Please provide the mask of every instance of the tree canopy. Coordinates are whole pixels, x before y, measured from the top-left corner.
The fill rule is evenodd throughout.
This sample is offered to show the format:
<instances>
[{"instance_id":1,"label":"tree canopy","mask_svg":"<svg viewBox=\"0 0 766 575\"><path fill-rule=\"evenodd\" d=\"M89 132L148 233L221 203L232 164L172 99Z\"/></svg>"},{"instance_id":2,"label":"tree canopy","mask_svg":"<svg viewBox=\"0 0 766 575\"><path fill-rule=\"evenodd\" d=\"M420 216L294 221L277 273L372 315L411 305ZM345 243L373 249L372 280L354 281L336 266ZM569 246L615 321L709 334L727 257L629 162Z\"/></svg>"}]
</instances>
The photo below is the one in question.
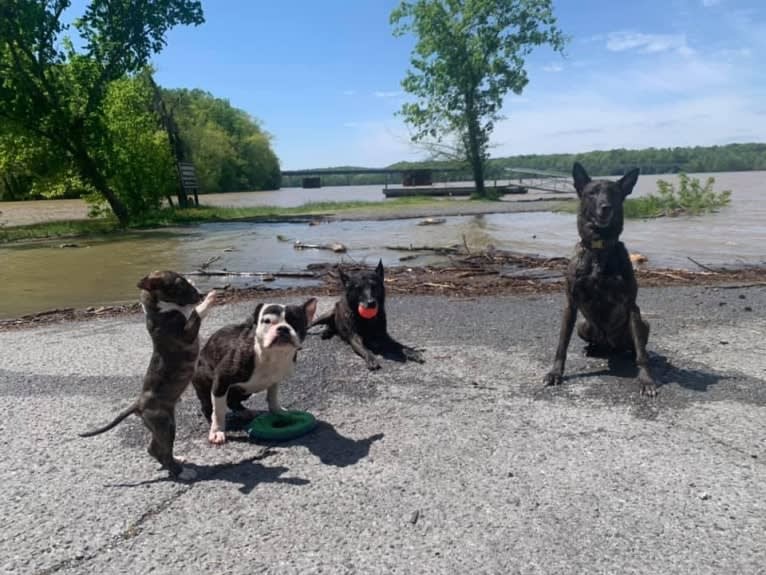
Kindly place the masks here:
<instances>
[{"instance_id":1,"label":"tree canopy","mask_svg":"<svg viewBox=\"0 0 766 575\"><path fill-rule=\"evenodd\" d=\"M71 4L70 0L4 0L0 5L0 75L4 80L0 85L0 117L14 132L34 135L48 142L57 154L63 155L79 179L102 197L122 224L127 224L130 218L129 210L110 184L108 174L98 158L98 151L112 148L111 133L106 127L105 106L111 83L141 71L148 63L150 56L164 48L166 31L177 25L203 23L200 0L155 0L151 2L138 2L134 0L91 0L82 16L75 20L74 27L84 44L80 51L64 34L68 30L61 17Z\"/></svg>"},{"instance_id":2,"label":"tree canopy","mask_svg":"<svg viewBox=\"0 0 766 575\"><path fill-rule=\"evenodd\" d=\"M390 16L395 35L415 34L416 42L411 58L411 66L402 82L403 88L418 100L403 104L401 112L406 122L414 128L413 139L417 141L433 140L438 143L447 138L455 138L458 149L467 159L472 171L478 196L485 196L484 172L490 138L495 122L499 119L504 97L509 91L520 94L529 81L524 61L535 47L546 45L559 52L563 51L566 40L556 21L551 0L403 0Z\"/></svg>"}]
</instances>

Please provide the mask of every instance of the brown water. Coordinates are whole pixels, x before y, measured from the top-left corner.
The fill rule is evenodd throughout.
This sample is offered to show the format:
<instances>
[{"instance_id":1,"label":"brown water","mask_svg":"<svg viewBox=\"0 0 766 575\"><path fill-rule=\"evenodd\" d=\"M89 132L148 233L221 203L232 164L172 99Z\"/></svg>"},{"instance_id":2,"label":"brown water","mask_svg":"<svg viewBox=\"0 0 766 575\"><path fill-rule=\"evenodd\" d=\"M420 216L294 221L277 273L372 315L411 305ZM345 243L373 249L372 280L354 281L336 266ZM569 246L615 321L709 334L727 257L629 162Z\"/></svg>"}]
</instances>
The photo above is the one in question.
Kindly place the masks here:
<instances>
[{"instance_id":1,"label":"brown water","mask_svg":"<svg viewBox=\"0 0 766 575\"><path fill-rule=\"evenodd\" d=\"M301 224L257 224L245 223L211 224L167 230L127 234L107 241L83 241L80 248L61 249L58 242L0 248L0 318L60 307L76 307L134 301L137 295L136 283L148 270L165 268L191 272L213 256L221 256L210 268L240 271L298 271L310 263L332 261L360 261L373 264L381 257L386 265L399 265L400 252L384 249L392 245L423 245L440 246L462 243L464 237L470 247L482 248L492 244L499 248L551 256L568 255L577 239L574 215L542 212L449 217L443 226L418 226L418 220L334 222L316 226ZM716 173L716 189L733 189L732 204L719 213L702 216L627 222L623 238L630 250L645 254L652 265L695 268L687 256L708 264L757 264L766 262L766 203L763 199L765 172ZM376 200L381 198L380 185L348 188L298 189L213 196L220 205L299 205L307 201ZM317 244L339 241L347 245L350 252L340 256L324 250L294 250L293 240ZM260 282L258 278L201 278L196 282L202 290L225 284L244 285ZM640 177L635 196L655 191L657 176ZM406 264L417 265L434 262L439 258L426 254ZM269 284L275 287L289 285L289 279ZM279 234L291 241L279 241Z\"/></svg>"}]
</instances>

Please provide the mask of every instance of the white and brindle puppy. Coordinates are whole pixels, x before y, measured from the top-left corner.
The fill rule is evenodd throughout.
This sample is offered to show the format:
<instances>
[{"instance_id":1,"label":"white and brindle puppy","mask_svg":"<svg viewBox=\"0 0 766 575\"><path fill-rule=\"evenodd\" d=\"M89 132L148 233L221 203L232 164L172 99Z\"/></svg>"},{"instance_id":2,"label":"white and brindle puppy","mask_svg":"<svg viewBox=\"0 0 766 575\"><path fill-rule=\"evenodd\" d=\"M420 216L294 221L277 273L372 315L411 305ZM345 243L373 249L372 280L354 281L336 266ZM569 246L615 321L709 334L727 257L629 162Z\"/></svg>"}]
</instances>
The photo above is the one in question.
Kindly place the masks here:
<instances>
[{"instance_id":1,"label":"white and brindle puppy","mask_svg":"<svg viewBox=\"0 0 766 575\"><path fill-rule=\"evenodd\" d=\"M317 300L313 297L301 305L259 304L252 315L244 323L226 326L214 333L203 348L193 380L194 388L201 403L203 414L211 424L208 439L211 444L222 444L226 441L225 430L225 419L227 407L237 411L246 411L241 402L255 392L266 390L269 410L273 413L285 412L278 401L278 387L281 382L293 374L297 355L316 310Z\"/></svg>"},{"instance_id":2,"label":"white and brindle puppy","mask_svg":"<svg viewBox=\"0 0 766 575\"><path fill-rule=\"evenodd\" d=\"M185 479L193 479L194 471L182 468L182 460L173 457L173 447L176 429L175 420L175 405L191 381L199 353L199 331L202 320L215 300L215 291L210 291L205 299L188 280L176 272L168 271L155 271L140 280L137 286L141 289L141 303L146 319L146 326L153 344L153 352L144 379L142 392L138 399L123 411L110 423L100 428L81 434L81 437L90 437L104 432L114 427L131 414L138 414L153 435L147 451L175 476Z\"/></svg>"}]
</instances>

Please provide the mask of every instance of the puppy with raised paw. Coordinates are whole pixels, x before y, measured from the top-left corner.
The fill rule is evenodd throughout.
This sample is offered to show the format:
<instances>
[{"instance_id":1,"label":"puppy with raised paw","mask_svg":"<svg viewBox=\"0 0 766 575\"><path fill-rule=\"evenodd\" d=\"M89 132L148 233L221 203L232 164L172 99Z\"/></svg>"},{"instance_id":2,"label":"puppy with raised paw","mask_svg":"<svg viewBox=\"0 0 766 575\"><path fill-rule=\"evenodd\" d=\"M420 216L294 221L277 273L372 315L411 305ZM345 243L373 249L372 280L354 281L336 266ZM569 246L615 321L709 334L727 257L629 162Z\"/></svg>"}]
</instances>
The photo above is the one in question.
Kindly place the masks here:
<instances>
[{"instance_id":1,"label":"puppy with raised paw","mask_svg":"<svg viewBox=\"0 0 766 575\"><path fill-rule=\"evenodd\" d=\"M329 339L338 334L365 362L369 370L377 370L381 367L376 354L398 361L412 361L421 363L425 361L421 353L415 349L397 342L388 333L385 303L384 269L381 259L375 270L347 274L339 268L339 274L344 290L343 297L335 304L334 308L316 319L311 325L326 325L321 335L322 339Z\"/></svg>"},{"instance_id":2,"label":"puppy with raised paw","mask_svg":"<svg viewBox=\"0 0 766 575\"><path fill-rule=\"evenodd\" d=\"M195 475L191 469L182 469L182 461L173 457L173 448L176 430L175 419L175 405L193 378L199 350L199 331L202 321L215 301L216 296L214 291L209 292L204 299L195 287L181 275L172 271L155 271L143 278L136 286L141 290L140 301L145 314L147 328L153 344L153 352L144 379L142 392L138 399L121 413L110 423L100 428L81 434L81 437L90 437L111 429L132 414L139 415L153 436L147 452L174 476L178 476L182 479L191 479Z\"/></svg>"},{"instance_id":3,"label":"puppy with raised paw","mask_svg":"<svg viewBox=\"0 0 766 575\"><path fill-rule=\"evenodd\" d=\"M315 314L317 299L311 298L301 305L259 304L253 313L244 323L226 326L214 333L203 348L193 380L194 387L201 404L203 414L211 424L208 439L211 444L222 444L226 441L225 422L227 407L251 416L241 403L253 393L266 390L269 410L273 413L284 412L278 400L278 388L280 383L293 374L298 352L306 335L308 327Z\"/></svg>"},{"instance_id":4,"label":"puppy with raised paw","mask_svg":"<svg viewBox=\"0 0 766 575\"><path fill-rule=\"evenodd\" d=\"M544 379L545 385L557 385L562 382L567 350L579 310L585 319L578 327L578 334L588 345L588 353L595 355L615 355L627 352L634 354L638 370L638 381L642 395L655 396L657 392L656 383L650 371L646 347L649 333L649 324L642 319L637 300L638 287L627 249L619 239L623 229L623 203L636 184L640 172L635 168L616 181L591 179L581 164L575 163L573 169L574 184L579 200L577 223L581 240L566 272L566 304L562 316L559 339L553 367Z\"/></svg>"}]
</instances>

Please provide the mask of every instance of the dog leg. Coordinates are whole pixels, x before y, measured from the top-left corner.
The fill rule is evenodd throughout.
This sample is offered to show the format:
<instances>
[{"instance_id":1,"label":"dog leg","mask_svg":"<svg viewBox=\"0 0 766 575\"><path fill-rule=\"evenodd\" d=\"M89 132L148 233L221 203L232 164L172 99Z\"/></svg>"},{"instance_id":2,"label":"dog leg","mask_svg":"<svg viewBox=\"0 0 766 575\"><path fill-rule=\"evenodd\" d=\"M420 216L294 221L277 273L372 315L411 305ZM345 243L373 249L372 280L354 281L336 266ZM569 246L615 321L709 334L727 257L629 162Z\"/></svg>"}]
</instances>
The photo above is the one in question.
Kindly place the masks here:
<instances>
[{"instance_id":1,"label":"dog leg","mask_svg":"<svg viewBox=\"0 0 766 575\"><path fill-rule=\"evenodd\" d=\"M279 415L287 412L280 404L278 397L278 390L280 384L276 383L267 389L267 401L270 413Z\"/></svg>"},{"instance_id":2,"label":"dog leg","mask_svg":"<svg viewBox=\"0 0 766 575\"><path fill-rule=\"evenodd\" d=\"M391 352L399 355L406 360L413 361L419 363L425 363L425 360L420 352L413 348L402 344L395 340L387 333L376 342L382 352Z\"/></svg>"},{"instance_id":3,"label":"dog leg","mask_svg":"<svg viewBox=\"0 0 766 575\"><path fill-rule=\"evenodd\" d=\"M185 343L190 344L194 342L198 336L201 323L201 316L194 310L190 315L186 322L182 339Z\"/></svg>"},{"instance_id":4,"label":"dog leg","mask_svg":"<svg viewBox=\"0 0 766 575\"><path fill-rule=\"evenodd\" d=\"M196 306L195 310L201 319L204 319L208 312L210 307L215 303L216 295L215 290L211 290L206 296L202 303Z\"/></svg>"},{"instance_id":5,"label":"dog leg","mask_svg":"<svg viewBox=\"0 0 766 575\"><path fill-rule=\"evenodd\" d=\"M203 415L208 422L211 422L213 410L212 395L210 391L202 384L197 385L195 380L192 381L195 383L194 387L196 394L200 402Z\"/></svg>"},{"instance_id":6,"label":"dog leg","mask_svg":"<svg viewBox=\"0 0 766 575\"><path fill-rule=\"evenodd\" d=\"M544 382L545 386L558 385L562 383L567 351L576 321L577 315L577 308L571 297L567 297L567 302L562 317L560 330L559 341L554 361L553 367L545 377Z\"/></svg>"},{"instance_id":7,"label":"dog leg","mask_svg":"<svg viewBox=\"0 0 766 575\"><path fill-rule=\"evenodd\" d=\"M147 452L154 458L175 477L179 476L183 469L180 463L174 458L172 453L175 436L175 428L174 413L168 413L162 409L145 409L142 413L142 418L146 426L152 432L152 438Z\"/></svg>"},{"instance_id":8,"label":"dog leg","mask_svg":"<svg viewBox=\"0 0 766 575\"><path fill-rule=\"evenodd\" d=\"M326 340L331 339L337 332L334 316L335 314L335 307L318 317L312 322L310 327L313 327L317 325L325 325L325 329L321 333L321 339Z\"/></svg>"},{"instance_id":9,"label":"dog leg","mask_svg":"<svg viewBox=\"0 0 766 575\"><path fill-rule=\"evenodd\" d=\"M226 403L226 396L217 396L211 392L213 409L212 412L211 425L208 439L211 444L218 445L225 443L226 439L225 432L225 418L227 406Z\"/></svg>"},{"instance_id":10,"label":"dog leg","mask_svg":"<svg viewBox=\"0 0 766 575\"><path fill-rule=\"evenodd\" d=\"M650 372L649 367L648 353L646 349L649 333L649 325L641 317L639 308L636 306L631 310L629 319L631 336L632 336L636 355L636 363L639 369L638 381L641 387L641 395L652 397L656 396L657 392L656 382Z\"/></svg>"},{"instance_id":11,"label":"dog leg","mask_svg":"<svg viewBox=\"0 0 766 575\"><path fill-rule=\"evenodd\" d=\"M373 371L381 368L380 364L373 352L366 348L361 337L357 334L353 334L350 338L349 342L352 348L358 355L364 359L369 370Z\"/></svg>"}]
</instances>

